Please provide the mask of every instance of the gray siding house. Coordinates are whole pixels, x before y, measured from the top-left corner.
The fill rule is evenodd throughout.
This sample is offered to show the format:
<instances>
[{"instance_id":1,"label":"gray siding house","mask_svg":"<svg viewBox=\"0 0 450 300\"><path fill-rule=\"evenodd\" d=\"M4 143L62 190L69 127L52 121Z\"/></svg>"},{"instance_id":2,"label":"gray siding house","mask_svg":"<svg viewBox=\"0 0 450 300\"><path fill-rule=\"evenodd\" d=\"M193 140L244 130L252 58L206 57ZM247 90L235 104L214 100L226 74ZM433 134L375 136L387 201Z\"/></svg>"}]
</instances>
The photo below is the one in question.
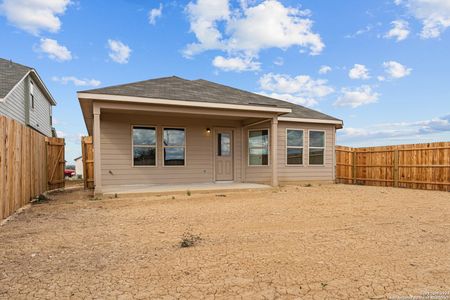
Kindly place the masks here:
<instances>
[{"instance_id":1,"label":"gray siding house","mask_svg":"<svg viewBox=\"0 0 450 300\"><path fill-rule=\"evenodd\" d=\"M56 135L52 125L52 108L56 102L37 73L34 69L11 61L0 58L0 114L13 119L36 130L41 133L50 137Z\"/></svg>"},{"instance_id":2,"label":"gray siding house","mask_svg":"<svg viewBox=\"0 0 450 300\"><path fill-rule=\"evenodd\" d=\"M306 181L332 182L335 177L335 132L344 125L341 120L302 106L252 93L204 80L188 80L177 77L168 77L79 92L78 97L89 134L93 136L94 156L95 191L100 193L116 186L168 184L213 183L227 182L248 183L266 183L276 186L280 183L292 183Z\"/></svg>"}]
</instances>

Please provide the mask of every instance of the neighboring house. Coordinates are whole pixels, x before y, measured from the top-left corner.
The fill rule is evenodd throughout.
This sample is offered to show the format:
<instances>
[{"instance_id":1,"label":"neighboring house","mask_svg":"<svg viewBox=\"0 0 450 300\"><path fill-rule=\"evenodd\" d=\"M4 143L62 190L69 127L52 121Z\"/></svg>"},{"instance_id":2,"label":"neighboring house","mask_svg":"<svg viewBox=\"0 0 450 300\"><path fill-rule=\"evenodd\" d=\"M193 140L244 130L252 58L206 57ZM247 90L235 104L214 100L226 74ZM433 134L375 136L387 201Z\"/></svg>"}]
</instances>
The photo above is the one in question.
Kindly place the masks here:
<instances>
[{"instance_id":1,"label":"neighboring house","mask_svg":"<svg viewBox=\"0 0 450 300\"><path fill-rule=\"evenodd\" d=\"M4 115L30 127L49 137L57 135L52 127L52 106L57 104L36 71L32 68L15 63L11 61L0 58L0 115Z\"/></svg>"},{"instance_id":2,"label":"neighboring house","mask_svg":"<svg viewBox=\"0 0 450 300\"><path fill-rule=\"evenodd\" d=\"M74 159L75 163L75 172L77 177L83 177L83 163L82 156L81 156Z\"/></svg>"},{"instance_id":3,"label":"neighboring house","mask_svg":"<svg viewBox=\"0 0 450 300\"><path fill-rule=\"evenodd\" d=\"M269 183L275 186L281 183L308 181L333 181L335 177L335 130L343 127L342 121L322 113L294 104L203 80L187 80L177 77L168 77L79 92L78 97L89 134L93 135L94 149L94 172L96 192L102 192L102 187L122 185L195 183L227 181L242 182Z\"/></svg>"}]
</instances>

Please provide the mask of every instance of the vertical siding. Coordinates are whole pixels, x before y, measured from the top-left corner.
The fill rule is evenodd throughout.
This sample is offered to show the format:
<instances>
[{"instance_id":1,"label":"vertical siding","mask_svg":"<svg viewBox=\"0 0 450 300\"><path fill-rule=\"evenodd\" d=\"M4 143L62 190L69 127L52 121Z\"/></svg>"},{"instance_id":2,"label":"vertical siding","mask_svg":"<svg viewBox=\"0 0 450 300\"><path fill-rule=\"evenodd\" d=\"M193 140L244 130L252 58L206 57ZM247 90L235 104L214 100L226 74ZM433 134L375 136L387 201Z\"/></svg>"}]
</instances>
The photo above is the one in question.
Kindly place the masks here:
<instances>
[{"instance_id":1,"label":"vertical siding","mask_svg":"<svg viewBox=\"0 0 450 300\"><path fill-rule=\"evenodd\" d=\"M144 184L185 183L213 182L214 178L214 158L213 134L206 134L206 128L224 127L239 128L239 122L228 120L213 120L197 118L163 117L145 115L101 113L101 148L102 186ZM132 150L131 129L132 125L145 125L157 127L157 167L132 167ZM166 127L182 127L186 129L186 166L163 167L162 142L162 129ZM235 153L236 160L235 167L235 174L240 171L240 153ZM235 137L236 147L240 148L239 135Z\"/></svg>"},{"instance_id":2,"label":"vertical siding","mask_svg":"<svg viewBox=\"0 0 450 300\"><path fill-rule=\"evenodd\" d=\"M25 91L26 85L25 87L26 80L19 83L7 98L0 102L0 114L4 115L21 123L21 124L25 124L26 120L25 115Z\"/></svg>"},{"instance_id":3,"label":"vertical siding","mask_svg":"<svg viewBox=\"0 0 450 300\"><path fill-rule=\"evenodd\" d=\"M325 125L304 123L288 122L279 122L278 127L278 174L280 183L285 183L299 181L332 181L334 178L334 162L333 158L334 152L334 139L335 131L333 125ZM245 143L244 147L245 155L245 182L255 182L270 183L272 174L271 162L269 158L269 166L248 166L248 149L247 138L249 129L269 129L269 135L272 135L269 122L245 129ZM303 160L304 164L301 166L286 165L286 130L287 128L304 130L304 147L303 151L304 155ZM324 166L308 165L308 152L309 137L308 130L324 130L326 133L325 149Z\"/></svg>"},{"instance_id":4,"label":"vertical siding","mask_svg":"<svg viewBox=\"0 0 450 300\"><path fill-rule=\"evenodd\" d=\"M33 110L30 103L30 121L29 126L48 136L52 136L50 118L52 107L50 103L40 89L37 83L33 80L34 86L34 91L35 107Z\"/></svg>"}]
</instances>

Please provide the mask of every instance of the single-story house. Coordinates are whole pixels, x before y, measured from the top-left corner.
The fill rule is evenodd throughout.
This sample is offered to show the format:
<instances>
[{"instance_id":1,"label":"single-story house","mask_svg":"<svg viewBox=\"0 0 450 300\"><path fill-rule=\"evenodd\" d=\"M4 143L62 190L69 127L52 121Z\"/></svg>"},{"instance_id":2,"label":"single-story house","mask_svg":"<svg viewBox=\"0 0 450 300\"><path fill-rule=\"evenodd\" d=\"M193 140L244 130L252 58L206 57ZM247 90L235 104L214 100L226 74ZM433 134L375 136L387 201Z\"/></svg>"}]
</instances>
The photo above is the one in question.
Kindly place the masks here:
<instances>
[{"instance_id":1,"label":"single-story house","mask_svg":"<svg viewBox=\"0 0 450 300\"><path fill-rule=\"evenodd\" d=\"M56 105L56 102L36 70L30 67L19 64L10 60L0 58L0 114L12 119L35 130L48 137L56 137L56 132L53 127L52 114L52 107Z\"/></svg>"},{"instance_id":2,"label":"single-story house","mask_svg":"<svg viewBox=\"0 0 450 300\"><path fill-rule=\"evenodd\" d=\"M88 132L93 136L95 191L101 193L103 187L125 185L207 183L223 181L227 182L264 183L276 186L280 183L311 181L333 182L335 175L335 143L336 129L342 128L343 124L341 120L302 106L204 80L188 80L177 77L167 77L78 92L78 97Z\"/></svg>"},{"instance_id":3,"label":"single-story house","mask_svg":"<svg viewBox=\"0 0 450 300\"><path fill-rule=\"evenodd\" d=\"M74 159L75 165L75 173L77 177L83 177L83 163L82 156L80 156Z\"/></svg>"}]
</instances>

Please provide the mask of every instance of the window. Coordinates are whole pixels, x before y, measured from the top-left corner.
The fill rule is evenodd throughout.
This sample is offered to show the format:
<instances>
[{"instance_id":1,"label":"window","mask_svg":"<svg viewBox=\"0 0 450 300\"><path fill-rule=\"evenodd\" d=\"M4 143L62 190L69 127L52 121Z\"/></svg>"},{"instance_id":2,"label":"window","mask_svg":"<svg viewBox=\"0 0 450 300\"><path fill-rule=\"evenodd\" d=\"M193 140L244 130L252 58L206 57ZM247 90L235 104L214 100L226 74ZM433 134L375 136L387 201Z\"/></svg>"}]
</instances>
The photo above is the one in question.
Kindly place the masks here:
<instances>
[{"instance_id":1,"label":"window","mask_svg":"<svg viewBox=\"0 0 450 300\"><path fill-rule=\"evenodd\" d=\"M286 140L286 161L287 165L303 165L303 130L287 129Z\"/></svg>"},{"instance_id":2,"label":"window","mask_svg":"<svg viewBox=\"0 0 450 300\"><path fill-rule=\"evenodd\" d=\"M33 81L30 80L30 96L31 108L33 109L35 108L34 93L34 86Z\"/></svg>"},{"instance_id":3,"label":"window","mask_svg":"<svg viewBox=\"0 0 450 300\"><path fill-rule=\"evenodd\" d=\"M175 128L164 128L163 142L164 152L164 166L185 166L185 129Z\"/></svg>"},{"instance_id":4,"label":"window","mask_svg":"<svg viewBox=\"0 0 450 300\"><path fill-rule=\"evenodd\" d=\"M134 126L132 139L133 145L133 166L156 166L156 128L152 127L144 127Z\"/></svg>"},{"instance_id":5,"label":"window","mask_svg":"<svg viewBox=\"0 0 450 300\"><path fill-rule=\"evenodd\" d=\"M231 154L231 137L230 133L219 133L218 136L218 156L230 156Z\"/></svg>"},{"instance_id":6,"label":"window","mask_svg":"<svg viewBox=\"0 0 450 300\"><path fill-rule=\"evenodd\" d=\"M257 166L268 165L268 158L269 160L268 153L269 144L268 129L264 130L250 130L248 138L248 151L249 155L248 158L250 166Z\"/></svg>"},{"instance_id":7,"label":"window","mask_svg":"<svg viewBox=\"0 0 450 300\"><path fill-rule=\"evenodd\" d=\"M309 164L312 165L323 165L324 163L325 138L325 132L323 131L309 131Z\"/></svg>"}]
</instances>

